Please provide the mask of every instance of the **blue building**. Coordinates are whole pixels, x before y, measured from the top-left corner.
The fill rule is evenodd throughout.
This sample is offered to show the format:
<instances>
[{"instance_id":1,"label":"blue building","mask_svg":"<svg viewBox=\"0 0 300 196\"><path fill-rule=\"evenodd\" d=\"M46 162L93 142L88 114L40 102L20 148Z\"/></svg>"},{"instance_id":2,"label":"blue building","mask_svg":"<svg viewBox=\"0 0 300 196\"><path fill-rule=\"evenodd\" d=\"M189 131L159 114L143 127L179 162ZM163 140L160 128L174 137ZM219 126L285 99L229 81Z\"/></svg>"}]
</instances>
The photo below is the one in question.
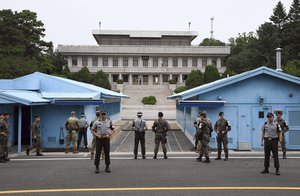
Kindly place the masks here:
<instances>
[{"instance_id":1,"label":"blue building","mask_svg":"<svg viewBox=\"0 0 300 196\"><path fill-rule=\"evenodd\" d=\"M170 99L177 99L177 105L176 118L178 123L192 142L195 131L193 124L194 121L200 111L206 111L209 118L214 124L219 117L218 114L222 110L225 114L225 118L229 120L233 128L229 134L229 146L231 149L248 150L261 148L261 128L266 119L266 114L269 112L284 111L283 118L288 121L290 128L286 135L287 145L287 149L300 149L300 78L289 75L279 71L276 71L266 67L260 67L260 68L234 76L218 80L168 97ZM211 139L211 146L216 148L216 134L214 133Z\"/></svg>"},{"instance_id":2,"label":"blue building","mask_svg":"<svg viewBox=\"0 0 300 196\"><path fill-rule=\"evenodd\" d=\"M64 124L70 114L70 111L75 111L78 117L84 112L88 120L95 119L95 110L105 110L113 122L120 120L121 98L128 96L118 93L96 86L59 77L47 75L37 72L11 80L0 80L0 112L9 112L10 116L9 122L10 126L9 142L9 146L18 145L18 152L21 153L21 145L29 145L31 141L31 132L30 127L35 115L41 115L41 124L42 146L46 148L63 148L64 144L59 144L59 139L62 138L62 132L66 138L66 133L64 129ZM87 139L91 139L91 134L89 134Z\"/></svg>"}]
</instances>

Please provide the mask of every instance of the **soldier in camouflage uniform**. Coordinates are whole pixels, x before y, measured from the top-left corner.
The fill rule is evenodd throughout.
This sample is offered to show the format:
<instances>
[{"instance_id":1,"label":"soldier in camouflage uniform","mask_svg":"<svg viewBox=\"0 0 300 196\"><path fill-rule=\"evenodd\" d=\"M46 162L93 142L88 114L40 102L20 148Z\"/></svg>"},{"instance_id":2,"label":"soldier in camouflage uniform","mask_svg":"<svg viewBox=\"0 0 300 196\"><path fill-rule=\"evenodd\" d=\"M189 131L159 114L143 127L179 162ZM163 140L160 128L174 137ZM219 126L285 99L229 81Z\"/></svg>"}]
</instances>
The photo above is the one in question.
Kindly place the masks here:
<instances>
[{"instance_id":1,"label":"soldier in camouflage uniform","mask_svg":"<svg viewBox=\"0 0 300 196\"><path fill-rule=\"evenodd\" d=\"M30 150L34 148L36 148L36 156L43 156L40 151L41 145L40 128L40 115L39 117L38 115L34 117L34 121L32 125L32 146L27 148L26 151L27 156L29 156Z\"/></svg>"},{"instance_id":2,"label":"soldier in camouflage uniform","mask_svg":"<svg viewBox=\"0 0 300 196\"><path fill-rule=\"evenodd\" d=\"M201 146L199 156L197 159L198 161L202 161L202 159L203 155L204 155L206 159L204 162L205 163L210 163L209 154L209 145L210 137L212 130L212 125L210 121L206 118L206 113L202 112L200 115L200 120L197 126L198 126L198 137L201 144Z\"/></svg>"},{"instance_id":3,"label":"soldier in camouflage uniform","mask_svg":"<svg viewBox=\"0 0 300 196\"><path fill-rule=\"evenodd\" d=\"M275 114L277 114L277 119L274 121L279 124L282 130L282 142L281 146L282 144L283 159L286 159L286 152L287 152L286 148L286 144L285 135L284 135L289 129L288 122L283 119L282 118L283 112L281 111L279 111Z\"/></svg>"},{"instance_id":4,"label":"soldier in camouflage uniform","mask_svg":"<svg viewBox=\"0 0 300 196\"><path fill-rule=\"evenodd\" d=\"M199 112L198 116L194 122L194 126L196 129L194 137L195 141L194 151L195 149L197 151L199 147L199 138L198 133L199 133L198 129L198 125L200 120L200 116L201 112Z\"/></svg>"},{"instance_id":5,"label":"soldier in camouflage uniform","mask_svg":"<svg viewBox=\"0 0 300 196\"><path fill-rule=\"evenodd\" d=\"M221 112L219 114L220 119L215 123L214 130L215 130L217 134L217 138L218 154L217 158L214 160L221 160L222 142L223 144L225 154L225 158L224 161L227 161L228 159L228 142L227 131L228 133L231 129L231 126L229 122L229 121L224 118L224 114L225 113Z\"/></svg>"},{"instance_id":6,"label":"soldier in camouflage uniform","mask_svg":"<svg viewBox=\"0 0 300 196\"><path fill-rule=\"evenodd\" d=\"M155 120L152 127L152 131L155 132L155 144L154 155L153 159L157 159L157 155L160 142L162 145L162 147L164 155L164 159L167 159L167 150L165 145L167 142L167 131L171 130L170 129L170 127L167 121L163 119L163 114L164 113L160 112L158 114L158 120Z\"/></svg>"},{"instance_id":7,"label":"soldier in camouflage uniform","mask_svg":"<svg viewBox=\"0 0 300 196\"><path fill-rule=\"evenodd\" d=\"M67 132L66 145L66 149L65 153L67 154L69 153L69 149L71 141L72 141L73 145L73 153L78 153L77 146L78 139L77 138L77 133L79 129L79 122L78 118L75 117L75 112L73 111L72 110L71 115L66 122L65 125Z\"/></svg>"},{"instance_id":8,"label":"soldier in camouflage uniform","mask_svg":"<svg viewBox=\"0 0 300 196\"><path fill-rule=\"evenodd\" d=\"M10 160L8 157L8 149L7 145L9 133L8 130L9 125L8 123L9 115L8 113L4 113L2 119L0 119L0 163L4 163Z\"/></svg>"}]
</instances>

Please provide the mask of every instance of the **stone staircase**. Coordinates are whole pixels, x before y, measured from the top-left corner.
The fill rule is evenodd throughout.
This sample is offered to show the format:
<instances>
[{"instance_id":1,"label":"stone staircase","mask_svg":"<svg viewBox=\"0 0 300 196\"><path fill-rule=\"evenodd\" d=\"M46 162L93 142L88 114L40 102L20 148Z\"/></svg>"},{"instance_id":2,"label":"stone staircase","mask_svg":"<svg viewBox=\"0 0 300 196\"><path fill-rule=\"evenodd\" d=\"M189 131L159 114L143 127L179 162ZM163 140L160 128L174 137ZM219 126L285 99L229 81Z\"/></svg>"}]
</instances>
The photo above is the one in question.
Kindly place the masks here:
<instances>
[{"instance_id":1,"label":"stone staircase","mask_svg":"<svg viewBox=\"0 0 300 196\"><path fill-rule=\"evenodd\" d=\"M121 119L128 120L136 118L136 113L139 111L143 112L143 118L150 120L156 119L159 111L164 112L164 119L175 120L176 118L176 105L174 100L168 100L166 96L172 95L172 91L170 90L168 85L141 85L143 86L135 85L124 85L122 93L128 95L131 99L122 99L122 106ZM143 97L147 96L151 96L151 95L155 96L157 100L157 105L144 105L142 102Z\"/></svg>"}]
</instances>

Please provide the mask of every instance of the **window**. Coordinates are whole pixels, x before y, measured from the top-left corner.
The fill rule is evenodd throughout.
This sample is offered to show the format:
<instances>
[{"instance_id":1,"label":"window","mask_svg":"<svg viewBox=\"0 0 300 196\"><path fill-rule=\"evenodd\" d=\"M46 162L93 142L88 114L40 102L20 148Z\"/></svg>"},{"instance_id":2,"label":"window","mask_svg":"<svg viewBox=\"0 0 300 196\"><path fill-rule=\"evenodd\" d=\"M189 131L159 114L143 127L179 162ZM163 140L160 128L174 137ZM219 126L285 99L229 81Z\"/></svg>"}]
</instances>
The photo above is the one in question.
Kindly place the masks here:
<instances>
[{"instance_id":1,"label":"window","mask_svg":"<svg viewBox=\"0 0 300 196\"><path fill-rule=\"evenodd\" d=\"M163 75L163 82L168 82L169 80L169 76L167 75Z\"/></svg>"},{"instance_id":2,"label":"window","mask_svg":"<svg viewBox=\"0 0 300 196\"><path fill-rule=\"evenodd\" d=\"M119 75L117 74L113 74L112 76L113 82L116 82L118 79Z\"/></svg>"},{"instance_id":3,"label":"window","mask_svg":"<svg viewBox=\"0 0 300 196\"><path fill-rule=\"evenodd\" d=\"M113 67L118 67L118 59L119 58L115 57L113 59Z\"/></svg>"},{"instance_id":4,"label":"window","mask_svg":"<svg viewBox=\"0 0 300 196\"><path fill-rule=\"evenodd\" d=\"M92 66L98 66L98 58L97 57L93 57L92 60Z\"/></svg>"},{"instance_id":5,"label":"window","mask_svg":"<svg viewBox=\"0 0 300 196\"><path fill-rule=\"evenodd\" d=\"M300 111L289 111L289 125L292 126L300 126Z\"/></svg>"},{"instance_id":6,"label":"window","mask_svg":"<svg viewBox=\"0 0 300 196\"><path fill-rule=\"evenodd\" d=\"M192 58L192 65L193 67L197 67L197 58Z\"/></svg>"},{"instance_id":7,"label":"window","mask_svg":"<svg viewBox=\"0 0 300 196\"><path fill-rule=\"evenodd\" d=\"M103 57L102 62L103 60L103 66L107 67L108 65L108 57Z\"/></svg>"},{"instance_id":8,"label":"window","mask_svg":"<svg viewBox=\"0 0 300 196\"><path fill-rule=\"evenodd\" d=\"M182 61L182 65L183 67L187 67L188 61L188 59L187 58L183 58Z\"/></svg>"},{"instance_id":9,"label":"window","mask_svg":"<svg viewBox=\"0 0 300 196\"><path fill-rule=\"evenodd\" d=\"M217 65L217 59L213 57L212 60L212 65Z\"/></svg>"},{"instance_id":10,"label":"window","mask_svg":"<svg viewBox=\"0 0 300 196\"><path fill-rule=\"evenodd\" d=\"M72 66L77 66L78 65L77 58L78 57L72 57Z\"/></svg>"},{"instance_id":11,"label":"window","mask_svg":"<svg viewBox=\"0 0 300 196\"><path fill-rule=\"evenodd\" d=\"M143 63L143 67L148 67L148 64L149 56L142 56Z\"/></svg>"},{"instance_id":12,"label":"window","mask_svg":"<svg viewBox=\"0 0 300 196\"><path fill-rule=\"evenodd\" d=\"M128 67L128 57L123 57L123 67Z\"/></svg>"},{"instance_id":13,"label":"window","mask_svg":"<svg viewBox=\"0 0 300 196\"><path fill-rule=\"evenodd\" d=\"M206 58L202 58L202 66L205 67L207 66L207 59Z\"/></svg>"},{"instance_id":14,"label":"window","mask_svg":"<svg viewBox=\"0 0 300 196\"><path fill-rule=\"evenodd\" d=\"M86 57L82 57L82 66L86 67L87 65L88 67L88 58Z\"/></svg>"},{"instance_id":15,"label":"window","mask_svg":"<svg viewBox=\"0 0 300 196\"><path fill-rule=\"evenodd\" d=\"M168 67L168 57L163 57L163 62L162 66L164 67Z\"/></svg>"},{"instance_id":16,"label":"window","mask_svg":"<svg viewBox=\"0 0 300 196\"><path fill-rule=\"evenodd\" d=\"M138 66L138 59L139 58L135 57L133 59L133 66L136 67Z\"/></svg>"},{"instance_id":17,"label":"window","mask_svg":"<svg viewBox=\"0 0 300 196\"><path fill-rule=\"evenodd\" d=\"M127 75L123 75L123 82L128 82L129 80L129 76Z\"/></svg>"},{"instance_id":18,"label":"window","mask_svg":"<svg viewBox=\"0 0 300 196\"><path fill-rule=\"evenodd\" d=\"M157 57L153 57L153 67L158 67L158 58Z\"/></svg>"},{"instance_id":19,"label":"window","mask_svg":"<svg viewBox=\"0 0 300 196\"><path fill-rule=\"evenodd\" d=\"M178 58L177 57L173 57L173 67L178 67Z\"/></svg>"},{"instance_id":20,"label":"window","mask_svg":"<svg viewBox=\"0 0 300 196\"><path fill-rule=\"evenodd\" d=\"M259 118L264 118L264 111L259 111L259 116L258 114Z\"/></svg>"}]
</instances>

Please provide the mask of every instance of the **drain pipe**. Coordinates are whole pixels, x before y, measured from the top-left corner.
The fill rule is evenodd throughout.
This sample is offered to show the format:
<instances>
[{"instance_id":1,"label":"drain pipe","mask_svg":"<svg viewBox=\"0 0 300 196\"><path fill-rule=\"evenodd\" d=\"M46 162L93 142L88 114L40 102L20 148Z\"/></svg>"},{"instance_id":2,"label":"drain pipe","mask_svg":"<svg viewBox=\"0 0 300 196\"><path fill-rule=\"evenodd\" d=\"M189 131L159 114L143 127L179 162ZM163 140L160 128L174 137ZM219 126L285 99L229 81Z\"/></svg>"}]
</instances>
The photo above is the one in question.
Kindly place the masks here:
<instances>
[{"instance_id":1,"label":"drain pipe","mask_svg":"<svg viewBox=\"0 0 300 196\"><path fill-rule=\"evenodd\" d=\"M276 50L276 71L282 71L280 72L284 71L281 69L281 53L282 49L280 48L276 48L275 52Z\"/></svg>"}]
</instances>

